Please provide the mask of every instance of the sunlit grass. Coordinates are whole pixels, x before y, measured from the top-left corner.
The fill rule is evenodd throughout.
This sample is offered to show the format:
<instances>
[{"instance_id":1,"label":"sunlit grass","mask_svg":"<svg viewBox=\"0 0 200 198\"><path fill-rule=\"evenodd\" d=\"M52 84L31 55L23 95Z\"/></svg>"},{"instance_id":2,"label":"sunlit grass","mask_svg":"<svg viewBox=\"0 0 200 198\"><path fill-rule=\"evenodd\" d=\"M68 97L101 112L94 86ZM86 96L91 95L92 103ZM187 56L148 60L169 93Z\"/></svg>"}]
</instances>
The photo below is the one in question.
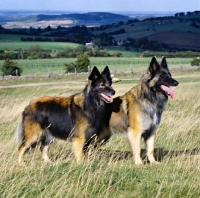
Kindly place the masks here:
<instances>
[{"instance_id":1,"label":"sunlit grass","mask_svg":"<svg viewBox=\"0 0 200 198\"><path fill-rule=\"evenodd\" d=\"M67 96L79 91L84 87L84 83L80 84L75 81L72 81L73 86L66 84L46 86L22 87L11 89L5 89L1 90L0 101L0 135L1 139L0 144L0 157L1 161L0 166L0 193L1 197L78 197L118 197L122 198L143 197L200 197L200 127L199 121L200 113L200 81L198 72L188 74L186 73L176 73L172 76L181 82L178 87L173 88L176 95L174 100L170 99L163 114L161 124L157 132L155 147L155 158L162 162L160 165L149 165L146 158L144 142L142 140L142 157L144 165L138 167L134 165L130 148L126 137L117 136L113 136L106 145L94 151L91 156L86 156L84 161L79 164L75 163L71 150L71 143L58 140L50 146L49 156L54 161L53 165L44 164L41 158L39 147L24 156L28 166L22 167L18 166L17 159L18 152L17 149L18 145L14 139L14 132L20 119L21 113L30 100L45 95L58 95ZM117 95L122 95L132 87L136 82L126 81L126 83L117 83L113 85ZM192 79L193 75L196 79L193 83Z\"/></svg>"}]
</instances>

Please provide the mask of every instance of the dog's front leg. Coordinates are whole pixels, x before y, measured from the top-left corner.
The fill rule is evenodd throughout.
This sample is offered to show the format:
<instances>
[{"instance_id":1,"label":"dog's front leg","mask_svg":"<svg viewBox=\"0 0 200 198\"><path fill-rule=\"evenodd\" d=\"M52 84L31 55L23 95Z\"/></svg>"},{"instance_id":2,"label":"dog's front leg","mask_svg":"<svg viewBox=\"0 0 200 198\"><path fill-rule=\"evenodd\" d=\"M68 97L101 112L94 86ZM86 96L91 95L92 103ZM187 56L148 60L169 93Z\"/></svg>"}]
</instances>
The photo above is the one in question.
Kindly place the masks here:
<instances>
[{"instance_id":1,"label":"dog's front leg","mask_svg":"<svg viewBox=\"0 0 200 198\"><path fill-rule=\"evenodd\" d=\"M76 163L77 162L81 162L83 159L83 149L85 141L85 140L84 136L75 136L72 143L72 149L75 156Z\"/></svg>"},{"instance_id":2,"label":"dog's front leg","mask_svg":"<svg viewBox=\"0 0 200 198\"><path fill-rule=\"evenodd\" d=\"M135 165L141 165L143 164L140 156L141 149L140 146L141 132L137 130L136 130L133 128L129 127L128 132L128 137L131 147L133 153L133 157L134 159Z\"/></svg>"},{"instance_id":3,"label":"dog's front leg","mask_svg":"<svg viewBox=\"0 0 200 198\"><path fill-rule=\"evenodd\" d=\"M154 148L155 136L156 132L155 131L145 140L147 152L147 156L150 163L151 164L159 164L159 162L155 160L154 155Z\"/></svg>"}]
</instances>

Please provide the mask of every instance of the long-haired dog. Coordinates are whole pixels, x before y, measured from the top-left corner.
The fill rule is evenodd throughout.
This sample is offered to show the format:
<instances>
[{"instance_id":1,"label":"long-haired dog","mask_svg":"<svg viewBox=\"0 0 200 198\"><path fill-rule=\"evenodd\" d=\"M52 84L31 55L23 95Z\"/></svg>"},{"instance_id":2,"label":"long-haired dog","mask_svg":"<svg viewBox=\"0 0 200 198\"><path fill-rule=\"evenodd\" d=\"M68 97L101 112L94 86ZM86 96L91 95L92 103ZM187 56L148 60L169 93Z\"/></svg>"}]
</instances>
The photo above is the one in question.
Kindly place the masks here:
<instances>
[{"instance_id":1,"label":"long-haired dog","mask_svg":"<svg viewBox=\"0 0 200 198\"><path fill-rule=\"evenodd\" d=\"M51 162L47 153L50 143L56 138L67 140L69 137L72 138L72 148L76 161L81 161L83 157L83 149L85 144L89 142L94 135L98 136L99 132L101 131L107 109L107 105L114 100L110 97L116 93L111 86L112 82L109 69L107 66L101 74L95 66L88 78L88 82L83 91L68 97L42 97L32 101L25 108L22 114L22 119L17 128L15 134L20 141L18 161L20 165L24 165L23 156L26 150L32 145L36 143L41 142L42 159L43 158L45 162Z\"/></svg>"},{"instance_id":2,"label":"long-haired dog","mask_svg":"<svg viewBox=\"0 0 200 198\"><path fill-rule=\"evenodd\" d=\"M143 137L146 145L147 153L147 157L151 164L158 163L154 157L154 142L157 129L160 123L162 114L169 96L174 99L175 94L170 88L170 86L177 86L179 83L174 79L172 77L168 68L167 63L165 57L162 58L161 64L158 63L155 57L153 57L150 64L146 74L142 77L138 84L129 91L123 95L118 97L114 98L113 103L109 107L106 120L104 124L104 128L98 138L107 140L113 133L123 134L127 135L128 139L130 143L134 158L135 165L141 165L142 161L140 155L141 151L140 144L141 137Z\"/></svg>"}]
</instances>

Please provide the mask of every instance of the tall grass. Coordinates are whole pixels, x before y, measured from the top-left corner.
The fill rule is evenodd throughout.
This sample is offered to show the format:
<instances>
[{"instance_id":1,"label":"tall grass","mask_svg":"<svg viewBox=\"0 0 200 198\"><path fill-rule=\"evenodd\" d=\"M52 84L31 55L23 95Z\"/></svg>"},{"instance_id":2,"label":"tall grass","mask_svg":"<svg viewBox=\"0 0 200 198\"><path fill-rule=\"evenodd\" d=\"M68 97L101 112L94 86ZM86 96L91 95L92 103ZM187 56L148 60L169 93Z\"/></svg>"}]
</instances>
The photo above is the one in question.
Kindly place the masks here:
<instances>
[{"instance_id":1,"label":"tall grass","mask_svg":"<svg viewBox=\"0 0 200 198\"><path fill-rule=\"evenodd\" d=\"M144 162L143 166L138 167L134 165L129 145L125 137L117 136L113 136L106 145L94 151L91 156L86 156L84 161L79 164L75 163L74 158L71 152L71 143L58 140L50 146L50 150L49 154L54 163L53 165L44 164L41 158L39 147L24 156L28 166L23 167L19 167L17 161L17 149L18 145L13 138L14 131L20 119L21 113L30 100L45 95L60 95L67 96L81 90L84 86L83 82L74 82L74 86L66 84L20 88L1 89L0 102L0 148L0 157L1 161L0 166L0 195L7 198L16 197L78 197L117 197L121 198L142 197L200 197L200 126L199 122L200 108L200 80L199 73L180 73L173 75L178 81L183 81L174 89L176 96L174 100L170 98L163 115L161 124L157 132L155 147L155 158L161 161L161 165L151 165L147 163L143 141L141 142L142 146L142 157ZM129 80L125 83L117 84L112 84L118 95L124 94L127 91L134 85ZM192 82L186 79L196 75L196 81Z\"/></svg>"}]
</instances>

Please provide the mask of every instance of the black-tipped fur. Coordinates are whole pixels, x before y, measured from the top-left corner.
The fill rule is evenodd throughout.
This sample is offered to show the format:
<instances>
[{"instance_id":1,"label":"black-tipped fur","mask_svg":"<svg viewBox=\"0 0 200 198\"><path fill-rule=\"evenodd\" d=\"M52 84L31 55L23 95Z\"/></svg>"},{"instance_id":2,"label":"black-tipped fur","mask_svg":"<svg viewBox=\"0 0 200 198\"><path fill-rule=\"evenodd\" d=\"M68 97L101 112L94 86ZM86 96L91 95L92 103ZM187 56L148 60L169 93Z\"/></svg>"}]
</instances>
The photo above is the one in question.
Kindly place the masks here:
<instances>
[{"instance_id":1,"label":"black-tipped fur","mask_svg":"<svg viewBox=\"0 0 200 198\"><path fill-rule=\"evenodd\" d=\"M147 156L150 163L158 163L155 159L153 154L154 148L154 142L156 131L160 123L161 118L164 108L169 96L174 99L174 92L170 88L170 86L177 86L178 82L174 79L173 79L167 66L167 62L164 56L160 65L154 56L151 61L148 69L146 74L142 78L138 84L129 91L123 95L115 98L109 108L106 121L104 124L104 129L99 136L99 139L108 139L113 133L122 134L126 134L129 140L133 154L135 163L137 165L141 165L142 161L140 157L140 140L142 136L146 144L147 152Z\"/></svg>"},{"instance_id":2,"label":"black-tipped fur","mask_svg":"<svg viewBox=\"0 0 200 198\"><path fill-rule=\"evenodd\" d=\"M81 161L83 157L83 149L85 144L94 136L98 136L100 131L102 130L102 126L104 121L107 107L109 103L112 103L112 99L110 96L115 94L115 92L111 86L112 82L109 69L107 66L101 74L95 66L88 78L88 82L83 91L68 97L44 97L31 101L29 105L24 110L22 114L22 121L16 131L16 133L21 134L21 142L19 148L19 156L18 160L20 165L24 165L23 159L23 155L26 149L36 142L41 141L42 158L47 162L51 162L47 154L49 144L53 142L54 138L59 138L65 140L72 137L72 146L76 161Z\"/></svg>"}]
</instances>

